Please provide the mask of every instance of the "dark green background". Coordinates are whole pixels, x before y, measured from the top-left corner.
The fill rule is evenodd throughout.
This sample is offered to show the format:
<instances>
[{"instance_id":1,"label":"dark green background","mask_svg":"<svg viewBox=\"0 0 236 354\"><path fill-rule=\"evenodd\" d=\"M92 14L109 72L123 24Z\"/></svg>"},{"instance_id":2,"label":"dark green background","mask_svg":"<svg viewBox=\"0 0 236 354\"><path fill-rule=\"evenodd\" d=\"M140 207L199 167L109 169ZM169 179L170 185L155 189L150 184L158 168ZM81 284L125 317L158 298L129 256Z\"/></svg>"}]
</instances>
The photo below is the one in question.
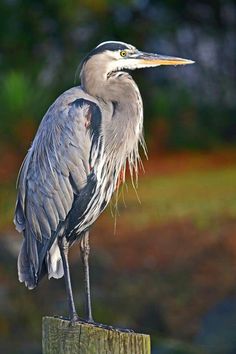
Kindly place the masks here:
<instances>
[{"instance_id":1,"label":"dark green background","mask_svg":"<svg viewBox=\"0 0 236 354\"><path fill-rule=\"evenodd\" d=\"M105 40L118 40L131 43L141 50L192 59L197 63L184 67L164 67L142 70L133 73L143 97L145 117L145 133L150 156L177 150L197 150L208 151L232 148L236 141L236 1L224 0L205 1L169 0L164 1L138 0L119 1L111 0L41 0L1 0L0 5L0 149L0 219L3 230L0 235L0 353L40 353L40 331L41 315L67 313L63 280L57 281L44 281L37 291L30 292L17 283L16 264L16 255L22 238L13 234L12 227L8 226L12 217L15 194L13 190L17 170L29 146L36 129L46 110L59 94L80 81L76 71L81 59L94 47ZM221 336L228 354L234 354L236 336L227 330L235 323L235 298L222 303L223 309L216 307L212 316L203 318L202 332L198 333L186 320L182 329L173 331L165 319L166 309L161 299L166 297L171 305L170 313L184 304L185 314L192 305L190 299L196 299L192 282L192 270L200 266L197 259L182 269L181 263L172 266L170 273L163 267L162 272L157 272L155 266L147 265L137 272L114 265L109 252L100 250L92 257L94 306L96 318L103 322L127 326L151 333L153 340L153 354L187 354L204 352L185 345L185 341L197 344L212 343L220 347ZM77 305L81 310L83 297L81 286L83 282L80 265L73 263L72 269ZM172 185L179 185L179 181L170 184L169 188L164 178L161 182L167 197ZM222 313L227 314L225 328L225 333L219 322ZM224 258L221 268L231 275L231 268ZM199 226L194 237L205 233L204 223ZM225 286L221 296L229 296L231 290ZM134 214L138 207L136 201L129 208ZM208 309L202 298L202 317ZM169 233L168 224L163 231L163 239ZM152 206L157 209L156 200L149 198ZM154 224L153 243L156 239L157 228ZM206 298L213 287L204 289ZM191 199L185 210L190 210L193 203ZM220 196L221 205L224 212L224 198ZM162 203L163 208L170 209L170 205ZM184 231L178 226L178 236ZM109 223L108 233L113 228ZM218 252L215 257L221 262ZM144 243L140 244L140 255ZM179 316L185 316L180 310ZM146 189L151 184L146 182ZM171 227L175 231L175 223ZM172 336L176 341L169 340Z\"/></svg>"},{"instance_id":2,"label":"dark green background","mask_svg":"<svg viewBox=\"0 0 236 354\"><path fill-rule=\"evenodd\" d=\"M57 95L74 84L75 73L81 58L97 44L106 40L119 40L128 42L143 50L189 58L196 61L195 66L172 68L147 69L134 75L140 86L144 101L146 134L151 136L151 131L155 131L155 136L149 138L160 141L152 146L166 149L185 148L213 148L218 145L235 143L236 127L236 117L235 82L236 78L235 1L183 1L153 1L143 0L123 1L105 0L91 1L62 0L37 1L3 0L0 5L0 52L1 86L0 96L1 114L1 139L13 139L18 148L22 147L22 139L16 133L16 125L25 125L25 120L32 119L39 121L50 103L55 99Z\"/></svg>"}]
</instances>

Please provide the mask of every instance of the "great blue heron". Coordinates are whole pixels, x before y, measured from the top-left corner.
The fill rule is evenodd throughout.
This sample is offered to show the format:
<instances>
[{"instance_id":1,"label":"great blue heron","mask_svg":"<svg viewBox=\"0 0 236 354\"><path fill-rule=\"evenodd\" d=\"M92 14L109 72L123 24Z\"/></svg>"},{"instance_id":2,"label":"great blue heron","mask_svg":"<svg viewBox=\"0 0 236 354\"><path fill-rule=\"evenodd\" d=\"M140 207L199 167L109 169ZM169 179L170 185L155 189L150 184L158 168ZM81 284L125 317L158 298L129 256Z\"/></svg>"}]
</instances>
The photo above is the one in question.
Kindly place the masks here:
<instances>
[{"instance_id":1,"label":"great blue heron","mask_svg":"<svg viewBox=\"0 0 236 354\"><path fill-rule=\"evenodd\" d=\"M47 273L49 278L60 278L64 275L69 308L70 321L79 320L75 307L72 291L68 260L68 249L76 240L80 241L81 251L85 275L86 301L86 320L93 322L91 307L88 256L89 258L89 229L108 204L120 180L124 181L127 163L132 174L138 172L139 153L138 148L139 143L144 144L143 135L143 107L139 89L130 75L123 71L165 65L173 65L192 64L191 60L141 52L131 45L122 42L108 41L100 44L84 58L81 68L81 86L72 88L60 95L47 111L38 129L37 133L20 170L17 186L18 190L14 222L18 231L23 232L24 238L18 260L18 271L19 281L24 283L30 289L35 288L42 277Z\"/></svg>"}]
</instances>

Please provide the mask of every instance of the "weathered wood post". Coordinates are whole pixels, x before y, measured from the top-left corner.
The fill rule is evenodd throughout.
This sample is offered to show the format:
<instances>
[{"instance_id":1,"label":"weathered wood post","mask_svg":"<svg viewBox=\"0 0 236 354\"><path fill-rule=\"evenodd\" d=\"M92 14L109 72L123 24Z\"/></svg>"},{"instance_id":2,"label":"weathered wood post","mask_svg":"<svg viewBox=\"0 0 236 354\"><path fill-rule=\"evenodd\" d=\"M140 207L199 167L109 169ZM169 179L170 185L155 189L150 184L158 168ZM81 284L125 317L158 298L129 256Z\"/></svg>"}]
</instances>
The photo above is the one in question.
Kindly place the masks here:
<instances>
[{"instance_id":1,"label":"weathered wood post","mask_svg":"<svg viewBox=\"0 0 236 354\"><path fill-rule=\"evenodd\" d=\"M53 317L43 317L43 336L42 338L43 354L151 354L150 335L139 334L131 332L125 332L106 329L87 324L76 323L75 325L71 326L69 321Z\"/></svg>"}]
</instances>

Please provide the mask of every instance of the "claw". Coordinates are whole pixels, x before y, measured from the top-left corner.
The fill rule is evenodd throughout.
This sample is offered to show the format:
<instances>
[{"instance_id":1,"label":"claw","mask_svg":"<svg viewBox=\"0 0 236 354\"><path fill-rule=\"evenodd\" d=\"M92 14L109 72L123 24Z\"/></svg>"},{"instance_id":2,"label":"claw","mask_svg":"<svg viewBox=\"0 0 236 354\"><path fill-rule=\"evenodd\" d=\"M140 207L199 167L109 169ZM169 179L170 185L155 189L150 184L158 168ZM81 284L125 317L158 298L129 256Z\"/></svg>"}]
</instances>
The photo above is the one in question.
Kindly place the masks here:
<instances>
[{"instance_id":1,"label":"claw","mask_svg":"<svg viewBox=\"0 0 236 354\"><path fill-rule=\"evenodd\" d=\"M62 316L54 316L54 317L69 321L70 321L70 325L73 326L77 323L83 324L87 324L100 328L112 331L128 333L135 333L135 331L131 329L126 328L122 328L111 326L113 325L108 325L96 322L92 319L84 319L80 317L75 313L76 314L73 314L72 318L69 319Z\"/></svg>"},{"instance_id":2,"label":"claw","mask_svg":"<svg viewBox=\"0 0 236 354\"><path fill-rule=\"evenodd\" d=\"M82 320L76 313L74 314L73 315L70 319L70 325L73 326L77 323L80 322L81 324Z\"/></svg>"},{"instance_id":3,"label":"claw","mask_svg":"<svg viewBox=\"0 0 236 354\"><path fill-rule=\"evenodd\" d=\"M86 323L94 326L100 328L112 331L123 332L130 333L134 333L134 331L132 329L120 328L109 325L101 324L103 323L98 323L93 320L82 320L83 323Z\"/></svg>"}]
</instances>

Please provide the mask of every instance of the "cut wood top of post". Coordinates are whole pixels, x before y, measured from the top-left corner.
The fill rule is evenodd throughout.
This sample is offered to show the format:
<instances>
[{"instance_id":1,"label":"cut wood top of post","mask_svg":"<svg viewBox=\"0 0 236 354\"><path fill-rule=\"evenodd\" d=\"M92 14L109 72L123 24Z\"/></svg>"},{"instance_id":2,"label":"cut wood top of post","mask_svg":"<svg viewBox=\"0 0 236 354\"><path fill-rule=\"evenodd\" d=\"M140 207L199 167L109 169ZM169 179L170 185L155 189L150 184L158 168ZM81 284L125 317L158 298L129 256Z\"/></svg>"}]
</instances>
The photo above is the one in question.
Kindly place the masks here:
<instances>
[{"instance_id":1,"label":"cut wood top of post","mask_svg":"<svg viewBox=\"0 0 236 354\"><path fill-rule=\"evenodd\" d=\"M43 354L122 354L151 354L150 336L145 334L141 334L133 332L127 332L120 330L105 328L90 324L78 322L72 325L71 325L70 321L64 319L53 317L43 317Z\"/></svg>"}]
</instances>

